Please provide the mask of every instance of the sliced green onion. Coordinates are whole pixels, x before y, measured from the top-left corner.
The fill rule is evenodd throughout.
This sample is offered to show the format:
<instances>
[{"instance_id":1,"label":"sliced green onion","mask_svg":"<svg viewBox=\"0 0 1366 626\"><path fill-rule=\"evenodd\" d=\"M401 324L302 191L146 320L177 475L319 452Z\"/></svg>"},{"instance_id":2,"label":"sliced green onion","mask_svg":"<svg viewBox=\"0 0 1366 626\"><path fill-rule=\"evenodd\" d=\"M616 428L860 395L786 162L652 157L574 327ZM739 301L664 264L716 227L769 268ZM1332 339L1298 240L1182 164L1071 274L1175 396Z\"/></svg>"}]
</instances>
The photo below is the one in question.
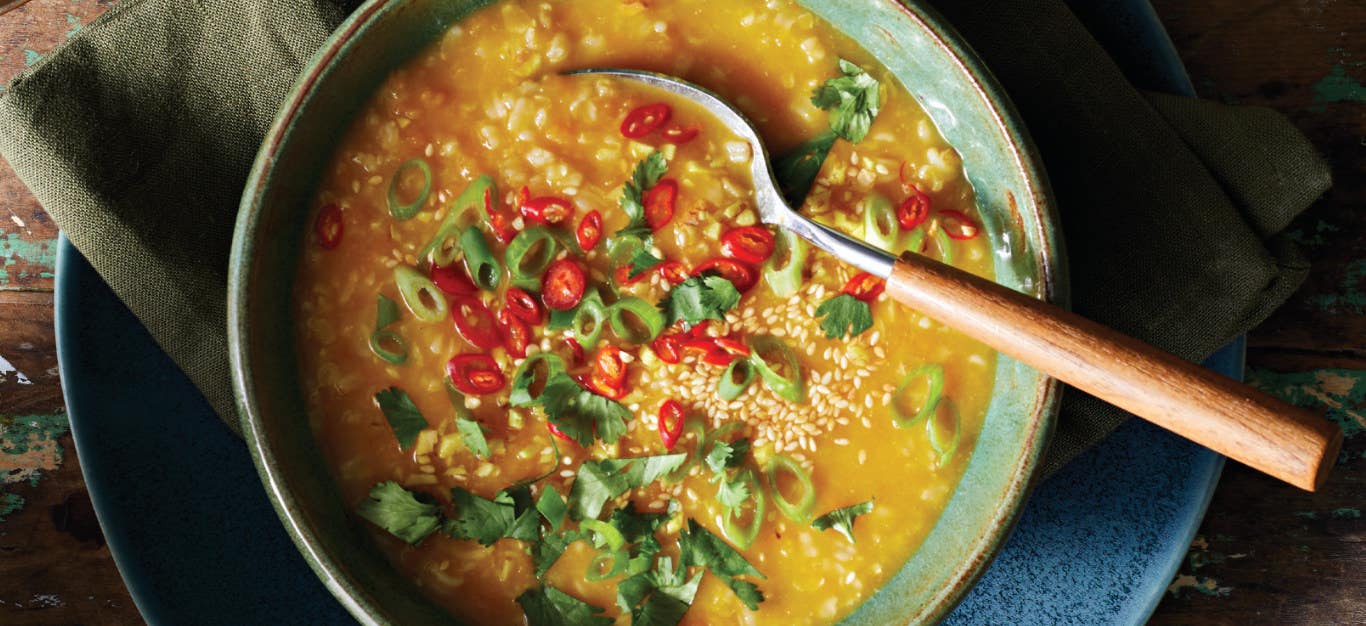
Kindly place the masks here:
<instances>
[{"instance_id":1,"label":"sliced green onion","mask_svg":"<svg viewBox=\"0 0 1366 626\"><path fill-rule=\"evenodd\" d=\"M406 220L411 218L419 212L429 195L432 182L432 176L430 168L424 159L414 158L402 163L395 172L388 187L387 198L390 215L399 220ZM423 183L416 197L411 203L405 204L399 199L399 186L404 175L415 167L423 176Z\"/></svg>"},{"instance_id":2,"label":"sliced green onion","mask_svg":"<svg viewBox=\"0 0 1366 626\"><path fill-rule=\"evenodd\" d=\"M748 483L751 496L752 510L748 523L742 524L740 520L741 508L737 508L723 514L722 530L728 539L738 548L742 550L749 548L758 536L766 509L766 499L765 494L753 469L745 468L736 475L737 480L743 480Z\"/></svg>"},{"instance_id":3,"label":"sliced green onion","mask_svg":"<svg viewBox=\"0 0 1366 626\"><path fill-rule=\"evenodd\" d=\"M805 396L802 375L795 353L782 341L770 335L759 335L751 338L749 342L752 352L749 359L767 386L779 396L791 402L803 402ZM763 354L776 352L778 359L771 361L765 358ZM776 369L775 365L787 372L786 377Z\"/></svg>"},{"instance_id":4,"label":"sliced green onion","mask_svg":"<svg viewBox=\"0 0 1366 626\"><path fill-rule=\"evenodd\" d=\"M942 228L935 228L933 234L934 252L933 256L945 264L952 264L954 258L951 246L951 240ZM907 250L921 255L930 256L930 250L926 245L926 232L924 227L920 226L910 232L905 246Z\"/></svg>"},{"instance_id":5,"label":"sliced green onion","mask_svg":"<svg viewBox=\"0 0 1366 626\"><path fill-rule=\"evenodd\" d=\"M663 315L657 307L642 299L628 296L622 298L612 305L607 310L611 325L617 336L630 343L642 344L652 341L663 331L666 321ZM644 328L633 328L625 317L627 313L635 317Z\"/></svg>"},{"instance_id":6,"label":"sliced green onion","mask_svg":"<svg viewBox=\"0 0 1366 626\"><path fill-rule=\"evenodd\" d=\"M445 296L428 277L411 267L401 265L394 268L394 278L403 300L408 309L420 320L427 322L439 321L445 318L448 312L448 304Z\"/></svg>"},{"instance_id":7,"label":"sliced green onion","mask_svg":"<svg viewBox=\"0 0 1366 626\"><path fill-rule=\"evenodd\" d=\"M580 524L580 529L592 532L592 543L600 549L605 548L613 552L623 549L626 540L619 530L607 523L596 519L585 519Z\"/></svg>"},{"instance_id":8,"label":"sliced green onion","mask_svg":"<svg viewBox=\"0 0 1366 626\"><path fill-rule=\"evenodd\" d=\"M796 293L801 284L808 250L808 243L788 229L779 229L775 237L775 252L764 265L763 274L765 280L776 297L786 298Z\"/></svg>"},{"instance_id":9,"label":"sliced green onion","mask_svg":"<svg viewBox=\"0 0 1366 626\"><path fill-rule=\"evenodd\" d=\"M485 291L491 291L496 290L501 281L502 273L502 266L494 256L482 232L478 227L470 226L465 230L460 239L460 246L464 253L466 269L476 286Z\"/></svg>"},{"instance_id":10,"label":"sliced green onion","mask_svg":"<svg viewBox=\"0 0 1366 626\"><path fill-rule=\"evenodd\" d=\"M557 356L548 352L538 352L527 357L516 369L511 380L511 389L509 399L510 404L517 407L528 407L537 404L540 394L533 396L531 391L537 380L536 365L539 361L544 361L546 366L545 378L541 381L541 387L556 373L564 371L564 362Z\"/></svg>"},{"instance_id":11,"label":"sliced green onion","mask_svg":"<svg viewBox=\"0 0 1366 626\"><path fill-rule=\"evenodd\" d=\"M590 582L599 582L625 573L629 564L629 555L624 549L611 552L601 552L592 559L585 572L584 579ZM611 559L611 564L608 568L607 559Z\"/></svg>"},{"instance_id":12,"label":"sliced green onion","mask_svg":"<svg viewBox=\"0 0 1366 626\"><path fill-rule=\"evenodd\" d=\"M400 316L397 304L391 299L380 293L377 300L376 330L382 329L397 321Z\"/></svg>"},{"instance_id":13,"label":"sliced green onion","mask_svg":"<svg viewBox=\"0 0 1366 626\"><path fill-rule=\"evenodd\" d=\"M683 464L664 477L665 483L675 483L686 477L692 467L698 463L705 453L702 449L702 442L706 439L705 428L702 418L696 417L685 418L683 434L679 438L680 443L691 433L695 442L695 446L689 453Z\"/></svg>"},{"instance_id":14,"label":"sliced green onion","mask_svg":"<svg viewBox=\"0 0 1366 626\"><path fill-rule=\"evenodd\" d=\"M951 461L959 445L961 434L961 417L954 402L946 397L933 413L933 418L926 421L926 428L930 445L937 455L936 466L942 467ZM943 431L951 430L951 434Z\"/></svg>"},{"instance_id":15,"label":"sliced green onion","mask_svg":"<svg viewBox=\"0 0 1366 626\"><path fill-rule=\"evenodd\" d=\"M776 454L771 457L766 470L768 484L774 503L780 511L799 524L809 523L816 496L815 488L810 475L799 463L784 455ZM792 475L803 490L796 503L788 500L780 487L779 474L784 471Z\"/></svg>"},{"instance_id":16,"label":"sliced green onion","mask_svg":"<svg viewBox=\"0 0 1366 626\"><path fill-rule=\"evenodd\" d=\"M893 394L890 404L895 425L902 428L911 426L925 419L933 413L940 401L944 385L944 372L941 365L932 363L923 365L907 374Z\"/></svg>"},{"instance_id":17,"label":"sliced green onion","mask_svg":"<svg viewBox=\"0 0 1366 626\"><path fill-rule=\"evenodd\" d=\"M548 229L538 226L531 226L517 234L508 244L505 255L513 285L525 289L539 290L542 275L554 260L558 251L558 241Z\"/></svg>"},{"instance_id":18,"label":"sliced green onion","mask_svg":"<svg viewBox=\"0 0 1366 626\"><path fill-rule=\"evenodd\" d=\"M571 325L575 339L585 351L592 350L596 345L607 322L607 309L603 304L600 296L595 292L590 296L586 295L576 309Z\"/></svg>"},{"instance_id":19,"label":"sliced green onion","mask_svg":"<svg viewBox=\"0 0 1366 626\"><path fill-rule=\"evenodd\" d=\"M419 261L427 259L430 254L434 265L444 267L460 259L459 237L467 227L480 223L483 209L483 200L486 190L496 197L497 191L492 177L483 174L470 184L451 204L434 237L418 254Z\"/></svg>"},{"instance_id":20,"label":"sliced green onion","mask_svg":"<svg viewBox=\"0 0 1366 626\"><path fill-rule=\"evenodd\" d=\"M729 364L718 383L717 392L719 397L728 401L738 398L753 381L756 375L754 366L749 359L736 359ZM736 380L737 374L740 378Z\"/></svg>"},{"instance_id":21,"label":"sliced green onion","mask_svg":"<svg viewBox=\"0 0 1366 626\"><path fill-rule=\"evenodd\" d=\"M617 284L618 274L615 270L619 268L632 266L636 253L644 248L644 242L638 237L621 237L615 239L611 242L609 255L610 263L609 271L610 283L614 293L620 293L626 285Z\"/></svg>"},{"instance_id":22,"label":"sliced green onion","mask_svg":"<svg viewBox=\"0 0 1366 626\"><path fill-rule=\"evenodd\" d=\"M880 193L874 192L864 198L862 209L864 220L864 239L867 243L887 251L892 251L895 246L899 233L899 225L895 213L895 209L890 199Z\"/></svg>"},{"instance_id":23,"label":"sliced green onion","mask_svg":"<svg viewBox=\"0 0 1366 626\"><path fill-rule=\"evenodd\" d=\"M373 332L370 337L369 344L371 351L382 360L394 365L402 365L407 362L409 354L409 347L405 340L393 330L380 329ZM391 350L385 346L392 345L396 348Z\"/></svg>"}]
</instances>

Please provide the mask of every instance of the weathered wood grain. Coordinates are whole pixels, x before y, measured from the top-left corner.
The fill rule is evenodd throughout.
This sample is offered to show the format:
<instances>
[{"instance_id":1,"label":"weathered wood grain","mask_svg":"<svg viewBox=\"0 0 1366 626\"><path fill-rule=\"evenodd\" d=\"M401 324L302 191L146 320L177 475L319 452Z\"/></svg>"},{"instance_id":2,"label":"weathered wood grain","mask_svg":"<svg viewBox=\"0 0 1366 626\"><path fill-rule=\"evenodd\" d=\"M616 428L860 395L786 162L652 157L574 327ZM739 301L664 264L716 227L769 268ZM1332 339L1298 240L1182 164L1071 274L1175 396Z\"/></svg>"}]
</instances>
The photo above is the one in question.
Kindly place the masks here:
<instances>
[{"instance_id":1,"label":"weathered wood grain","mask_svg":"<svg viewBox=\"0 0 1366 626\"><path fill-rule=\"evenodd\" d=\"M0 415L32 414L37 413L47 414L61 412L63 405L53 332L53 296L51 292L0 292L0 339Z\"/></svg>"}]
</instances>

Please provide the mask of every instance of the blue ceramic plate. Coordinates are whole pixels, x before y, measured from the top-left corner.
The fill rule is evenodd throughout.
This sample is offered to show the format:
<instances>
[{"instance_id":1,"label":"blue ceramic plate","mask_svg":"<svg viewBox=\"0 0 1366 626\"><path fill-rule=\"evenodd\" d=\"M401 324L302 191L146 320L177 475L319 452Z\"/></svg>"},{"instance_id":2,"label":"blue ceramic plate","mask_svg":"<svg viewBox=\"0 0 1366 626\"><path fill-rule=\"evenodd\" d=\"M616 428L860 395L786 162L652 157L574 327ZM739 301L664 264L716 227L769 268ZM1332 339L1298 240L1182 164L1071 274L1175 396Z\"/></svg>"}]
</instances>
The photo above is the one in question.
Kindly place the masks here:
<instances>
[{"instance_id":1,"label":"blue ceramic plate","mask_svg":"<svg viewBox=\"0 0 1366 626\"><path fill-rule=\"evenodd\" d=\"M58 249L56 334L65 395L77 450L94 505L115 561L141 613L149 622L170 624L345 623L352 619L316 578L285 533L267 499L244 445L219 422L201 396L64 237ZM1027 505L1016 529L991 568L947 621L951 623L1143 623L1159 601L1196 529L1218 478L1223 458L1144 423L1132 422L1039 486ZM1168 38L1145 0L1073 0L1072 6L1140 86L1187 94L1191 89ZM1238 341L1210 361L1212 368L1233 376L1241 375L1242 347Z\"/></svg>"}]
</instances>

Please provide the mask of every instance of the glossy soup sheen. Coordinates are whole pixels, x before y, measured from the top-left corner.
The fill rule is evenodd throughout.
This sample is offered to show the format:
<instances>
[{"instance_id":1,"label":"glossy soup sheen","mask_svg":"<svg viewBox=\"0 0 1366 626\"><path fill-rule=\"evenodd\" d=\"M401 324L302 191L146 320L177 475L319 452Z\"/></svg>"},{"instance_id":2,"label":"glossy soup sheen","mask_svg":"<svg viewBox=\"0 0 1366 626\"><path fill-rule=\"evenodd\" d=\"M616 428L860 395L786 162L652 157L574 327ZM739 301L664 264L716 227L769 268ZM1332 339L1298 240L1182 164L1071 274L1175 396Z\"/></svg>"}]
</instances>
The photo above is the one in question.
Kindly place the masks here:
<instances>
[{"instance_id":1,"label":"glossy soup sheen","mask_svg":"<svg viewBox=\"0 0 1366 626\"><path fill-rule=\"evenodd\" d=\"M690 454L687 476L630 490L606 505L653 513L675 512L656 534L665 554L677 561L679 532L691 519L727 541L713 470L698 460L698 435L738 422L722 439L753 442L740 467L757 469L756 492L770 491L763 469L779 454L809 471L816 499L806 519L795 521L768 500L756 539L738 552L765 577L743 576L765 595L756 612L747 609L722 579L706 572L681 623L823 624L837 621L875 593L915 551L944 508L972 450L992 389L995 353L882 296L872 300L873 327L851 338L826 338L815 311L857 272L820 252L807 256L798 293L780 298L762 277L725 316L695 335L746 340L771 334L796 352L805 389L800 403L781 398L758 379L732 402L716 396L723 367L704 362L703 352L684 351L681 363L665 363L648 343L636 346L605 329L598 345L621 348L627 370L621 403L632 415L620 441L588 446L552 439L543 409L509 407L509 385L462 401L485 431L492 458L478 459L457 430L445 365L455 354L491 354L509 384L519 360L502 347L482 351L460 337L449 317L429 323L416 318L395 286L395 267L429 268L418 255L460 194L481 174L497 182L492 209L517 217L520 191L566 199L574 210L567 237L591 209L601 213L603 240L585 255L571 254L610 303L616 266L606 250L627 219L618 202L636 164L658 149L678 190L673 218L653 234L655 256L692 268L722 254L721 234L755 221L746 145L689 104L611 78L560 76L563 70L600 66L633 67L677 74L721 93L755 121L775 155L829 130L829 114L811 104L812 89L839 75L840 57L865 68L881 85L881 109L865 139L836 141L802 210L856 236L865 236L863 201L876 192L898 206L919 189L933 206L926 222L897 236L895 252L912 245L980 275L991 275L986 237L945 238L946 210L977 217L958 159L907 92L860 48L794 3L586 0L552 3L512 0L478 10L386 79L342 140L316 196L312 215L340 209L341 232L307 237L297 286L297 346L311 425L348 505L364 502L374 485L388 480L443 506L443 516L455 516L451 488L463 488L482 498L551 470L531 493L551 487L566 496L584 460L667 454L656 416L667 399L686 406L690 424L671 452ZM413 546L366 522L390 560L432 599L471 623L520 624L527 620L515 598L528 590L551 586L629 622L615 602L619 576L591 583L583 575L597 551L587 540L573 543L542 581L536 578L526 541L504 538L489 546L435 532ZM930 420L896 426L891 406L900 381L927 363L944 368L943 399ZM391 217L387 195L399 165L418 158L430 167L430 194L411 220ZM671 105L671 124L700 130L694 139L674 146L657 131L633 140L622 136L621 123L636 107L659 101ZM405 391L429 425L403 450L374 396L391 386ZM408 343L408 359L400 366L381 360L370 348L380 293L398 303L399 319L387 328ZM576 361L568 330L536 325L528 351L560 355L572 374L592 375L595 350ZM808 518L870 500L874 508L853 523L854 543L835 530L816 530ZM649 271L621 293L657 303L671 285ZM959 415L957 452L943 456L930 441L931 427L946 434L949 404ZM493 314L504 308L505 275L500 287L479 296ZM395 187L400 199L414 197L421 182L413 169ZM777 483L794 500L801 486L782 476ZM496 258L503 252L484 225Z\"/></svg>"}]
</instances>

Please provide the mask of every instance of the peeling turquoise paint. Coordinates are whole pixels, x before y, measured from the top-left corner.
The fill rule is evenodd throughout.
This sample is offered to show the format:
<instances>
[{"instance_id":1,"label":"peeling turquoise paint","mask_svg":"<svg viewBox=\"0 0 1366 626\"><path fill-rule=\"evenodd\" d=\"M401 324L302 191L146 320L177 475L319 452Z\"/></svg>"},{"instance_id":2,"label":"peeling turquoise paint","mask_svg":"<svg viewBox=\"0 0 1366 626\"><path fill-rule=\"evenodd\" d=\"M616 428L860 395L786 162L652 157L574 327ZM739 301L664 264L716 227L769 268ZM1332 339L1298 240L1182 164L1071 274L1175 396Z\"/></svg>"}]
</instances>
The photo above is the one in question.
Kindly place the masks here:
<instances>
[{"instance_id":1,"label":"peeling turquoise paint","mask_svg":"<svg viewBox=\"0 0 1366 626\"><path fill-rule=\"evenodd\" d=\"M1366 87L1347 74L1347 70L1343 63L1335 63L1330 72L1312 86L1313 94L1313 102L1318 105L1340 102L1366 102Z\"/></svg>"},{"instance_id":2,"label":"peeling turquoise paint","mask_svg":"<svg viewBox=\"0 0 1366 626\"><path fill-rule=\"evenodd\" d=\"M1338 291L1334 293L1316 295L1308 299L1310 303L1324 310L1335 312L1349 312L1360 315L1366 313L1366 258L1353 260L1344 269L1344 277Z\"/></svg>"},{"instance_id":3,"label":"peeling turquoise paint","mask_svg":"<svg viewBox=\"0 0 1366 626\"><path fill-rule=\"evenodd\" d=\"M1327 409L1326 415L1342 428L1346 437L1350 438L1366 431L1366 415L1362 414L1366 406L1366 370L1338 369L1327 369L1305 372L1280 373L1262 369L1252 369L1248 378L1250 384L1298 406L1317 409Z\"/></svg>"},{"instance_id":4,"label":"peeling turquoise paint","mask_svg":"<svg viewBox=\"0 0 1366 626\"><path fill-rule=\"evenodd\" d=\"M70 14L66 14L66 22L69 28L69 29L66 33L66 37L69 38L78 32L82 27L79 18Z\"/></svg>"},{"instance_id":5,"label":"peeling turquoise paint","mask_svg":"<svg viewBox=\"0 0 1366 626\"><path fill-rule=\"evenodd\" d=\"M1298 511L1293 513L1296 517L1300 517L1305 519L1314 520L1318 519L1317 513L1312 511Z\"/></svg>"},{"instance_id":6,"label":"peeling turquoise paint","mask_svg":"<svg viewBox=\"0 0 1366 626\"><path fill-rule=\"evenodd\" d=\"M34 278L49 279L54 276L56 259L56 240L50 240L33 242L21 239L18 234L11 233L0 236L0 286L21 280ZM10 269L20 264L22 261L27 267L15 270Z\"/></svg>"},{"instance_id":7,"label":"peeling turquoise paint","mask_svg":"<svg viewBox=\"0 0 1366 626\"><path fill-rule=\"evenodd\" d=\"M64 460L64 450L57 439L69 431L69 422L65 413L49 415L0 416L0 465L10 470L0 476L4 484L25 481L36 487L44 471L57 469Z\"/></svg>"},{"instance_id":8,"label":"peeling turquoise paint","mask_svg":"<svg viewBox=\"0 0 1366 626\"><path fill-rule=\"evenodd\" d=\"M37 63L42 58L41 54L32 50L26 49L24 50L25 56L25 66L31 66Z\"/></svg>"},{"instance_id":9,"label":"peeling turquoise paint","mask_svg":"<svg viewBox=\"0 0 1366 626\"><path fill-rule=\"evenodd\" d=\"M1334 233L1340 231L1340 228L1323 220L1319 220L1313 227L1313 232L1309 233L1303 228L1296 228L1286 232L1287 237L1294 242L1300 245L1315 247L1322 246L1326 244L1325 234Z\"/></svg>"},{"instance_id":10,"label":"peeling turquoise paint","mask_svg":"<svg viewBox=\"0 0 1366 626\"><path fill-rule=\"evenodd\" d=\"M25 503L25 499L21 495L6 492L0 494L0 522L6 522L6 516L21 511Z\"/></svg>"},{"instance_id":11,"label":"peeling turquoise paint","mask_svg":"<svg viewBox=\"0 0 1366 626\"><path fill-rule=\"evenodd\" d=\"M1332 517L1336 519L1358 519L1362 517L1362 513L1359 509L1353 508L1339 508L1332 511Z\"/></svg>"}]
</instances>

